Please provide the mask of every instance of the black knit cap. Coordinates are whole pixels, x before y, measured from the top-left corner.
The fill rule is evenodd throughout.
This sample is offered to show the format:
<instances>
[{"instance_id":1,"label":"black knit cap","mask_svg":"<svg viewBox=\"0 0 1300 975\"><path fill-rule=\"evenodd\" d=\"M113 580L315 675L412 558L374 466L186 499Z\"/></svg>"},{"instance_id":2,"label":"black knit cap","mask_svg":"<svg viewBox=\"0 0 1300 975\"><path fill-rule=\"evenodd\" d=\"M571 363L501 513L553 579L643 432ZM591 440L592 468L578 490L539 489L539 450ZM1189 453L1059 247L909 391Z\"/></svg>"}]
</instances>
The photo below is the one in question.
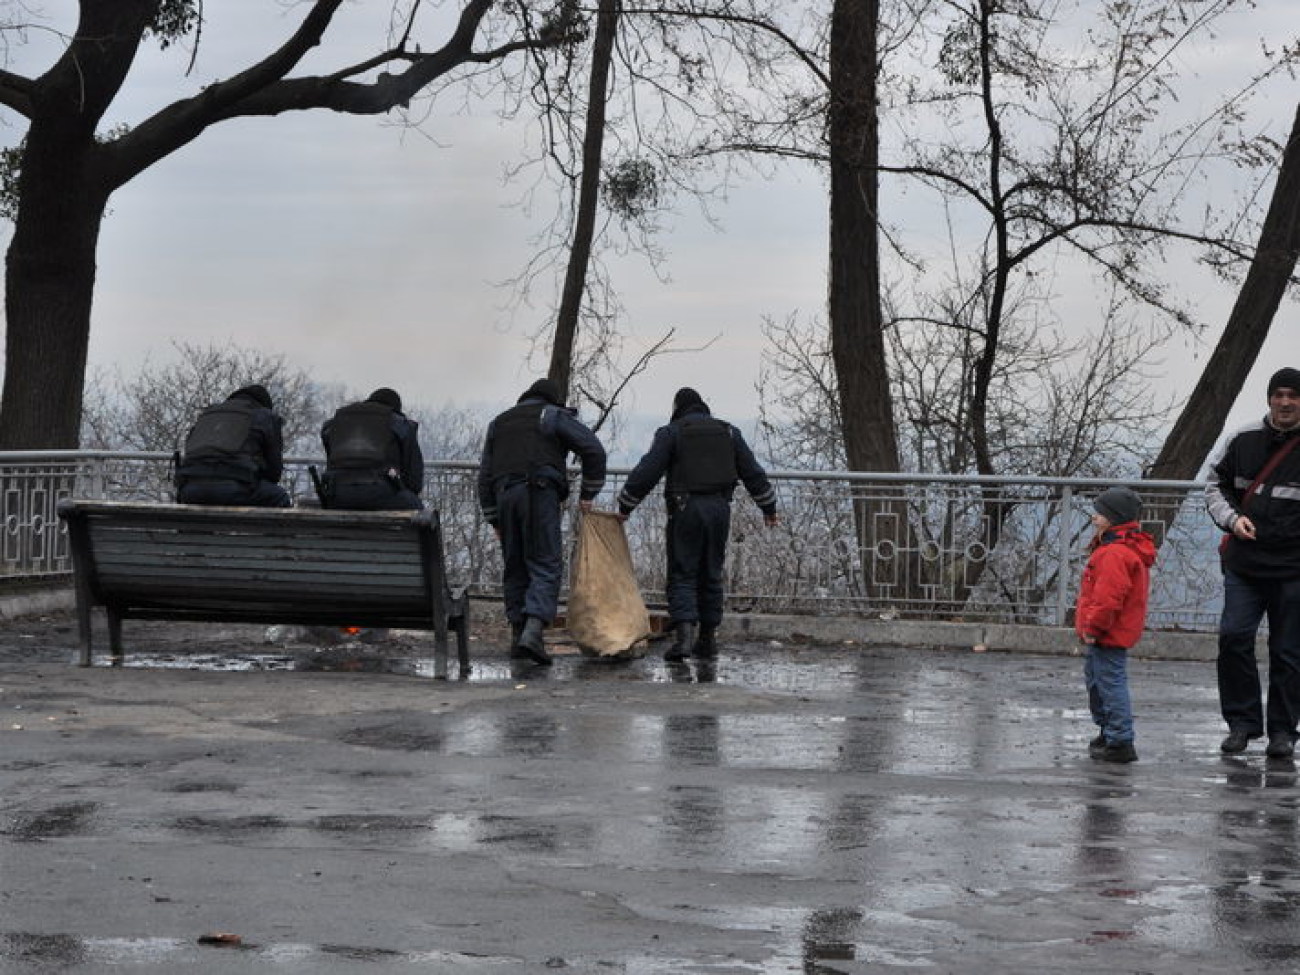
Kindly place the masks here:
<instances>
[{"instance_id":1,"label":"black knit cap","mask_svg":"<svg viewBox=\"0 0 1300 975\"><path fill-rule=\"evenodd\" d=\"M398 393L391 388L381 387L372 392L367 399L367 402L378 403L387 406L394 411L401 412L402 408L402 402Z\"/></svg>"},{"instance_id":2,"label":"black knit cap","mask_svg":"<svg viewBox=\"0 0 1300 975\"><path fill-rule=\"evenodd\" d=\"M1295 392L1300 394L1300 370L1290 367L1284 367L1276 372L1269 380L1267 392L1267 396L1271 398L1276 389L1287 387Z\"/></svg>"},{"instance_id":3,"label":"black knit cap","mask_svg":"<svg viewBox=\"0 0 1300 975\"><path fill-rule=\"evenodd\" d=\"M672 419L676 419L689 409L693 407L700 406L707 410L708 406L697 391L689 387L682 387L676 393L673 400Z\"/></svg>"},{"instance_id":4,"label":"black knit cap","mask_svg":"<svg viewBox=\"0 0 1300 975\"><path fill-rule=\"evenodd\" d=\"M1142 503L1140 497L1130 488L1123 486L1112 486L1103 491L1094 501L1094 509L1114 525L1137 521L1140 516Z\"/></svg>"},{"instance_id":5,"label":"black knit cap","mask_svg":"<svg viewBox=\"0 0 1300 975\"><path fill-rule=\"evenodd\" d=\"M536 381L519 397L519 401L532 397L539 397L554 405L563 405L558 384L549 378L544 378Z\"/></svg>"},{"instance_id":6,"label":"black knit cap","mask_svg":"<svg viewBox=\"0 0 1300 975\"><path fill-rule=\"evenodd\" d=\"M272 408L272 399L267 389L262 384L251 384L238 389L230 396L244 396L253 400L262 406L269 409Z\"/></svg>"}]
</instances>

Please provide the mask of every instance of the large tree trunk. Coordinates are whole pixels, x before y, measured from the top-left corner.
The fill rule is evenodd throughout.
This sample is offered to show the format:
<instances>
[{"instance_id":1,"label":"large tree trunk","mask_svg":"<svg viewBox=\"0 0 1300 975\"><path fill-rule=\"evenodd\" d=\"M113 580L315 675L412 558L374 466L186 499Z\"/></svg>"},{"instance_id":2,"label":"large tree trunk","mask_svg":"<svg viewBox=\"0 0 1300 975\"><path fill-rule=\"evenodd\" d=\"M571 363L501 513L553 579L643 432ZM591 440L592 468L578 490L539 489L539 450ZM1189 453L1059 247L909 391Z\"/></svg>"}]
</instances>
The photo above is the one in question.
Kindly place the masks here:
<instances>
[{"instance_id":1,"label":"large tree trunk","mask_svg":"<svg viewBox=\"0 0 1300 975\"><path fill-rule=\"evenodd\" d=\"M829 320L848 467L857 471L897 471L899 460L888 377L879 284L878 209L877 24L878 0L836 0L832 15L830 57L831 97L829 109L830 193L830 243Z\"/></svg>"},{"instance_id":2,"label":"large tree trunk","mask_svg":"<svg viewBox=\"0 0 1300 975\"><path fill-rule=\"evenodd\" d=\"M830 99L828 121L830 168L830 238L828 307L832 357L835 368L845 452L850 471L897 471L900 465L892 405L880 293L878 211L877 0L836 0L832 13L830 44ZM916 581L907 504L900 492L872 488L867 496L855 496L853 510L862 567L864 593L892 597L909 596Z\"/></svg>"},{"instance_id":3,"label":"large tree trunk","mask_svg":"<svg viewBox=\"0 0 1300 975\"><path fill-rule=\"evenodd\" d=\"M96 266L95 247L105 203L83 200L50 208L25 200L7 256L6 295L6 351L3 399L0 403L0 449L76 448L78 440Z\"/></svg>"},{"instance_id":4,"label":"large tree trunk","mask_svg":"<svg viewBox=\"0 0 1300 975\"><path fill-rule=\"evenodd\" d=\"M568 401L573 355L593 243L601 182L603 145L609 72L620 13L620 0L600 0L593 48L587 110L585 122L578 206L561 302L557 317L548 376L559 385L562 401Z\"/></svg>"},{"instance_id":5,"label":"large tree trunk","mask_svg":"<svg viewBox=\"0 0 1300 975\"><path fill-rule=\"evenodd\" d=\"M110 189L102 176L101 151L95 141L96 128L131 67L143 32L154 16L159 0L116 0L112 3L83 2L76 37L56 64L31 87L31 121L21 165L18 212L6 262L6 348L4 388L0 406L0 449L77 447L96 267L96 244Z\"/></svg>"},{"instance_id":6,"label":"large tree trunk","mask_svg":"<svg viewBox=\"0 0 1300 975\"><path fill-rule=\"evenodd\" d=\"M1217 439L1234 402L1255 363L1300 256L1300 109L1297 110L1255 255L1223 333L1166 441L1145 475L1146 479L1190 479L1197 474ZM1258 391L1262 414L1264 407L1263 390Z\"/></svg>"},{"instance_id":7,"label":"large tree trunk","mask_svg":"<svg viewBox=\"0 0 1300 975\"><path fill-rule=\"evenodd\" d=\"M94 133L64 120L44 121L38 118L29 129L22 167L22 193L13 236L6 258L6 351L3 399L0 403L0 449L73 448L77 446L96 268L96 244L108 196L93 176Z\"/></svg>"}]
</instances>

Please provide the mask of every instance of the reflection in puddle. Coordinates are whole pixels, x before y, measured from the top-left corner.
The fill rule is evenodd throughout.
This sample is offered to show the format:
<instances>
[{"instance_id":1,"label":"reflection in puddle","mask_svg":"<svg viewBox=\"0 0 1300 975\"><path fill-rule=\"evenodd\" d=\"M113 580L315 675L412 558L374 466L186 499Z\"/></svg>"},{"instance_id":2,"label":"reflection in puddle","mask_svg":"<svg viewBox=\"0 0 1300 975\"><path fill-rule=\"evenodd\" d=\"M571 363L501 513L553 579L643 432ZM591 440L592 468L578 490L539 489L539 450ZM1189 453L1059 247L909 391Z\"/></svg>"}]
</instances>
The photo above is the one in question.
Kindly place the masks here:
<instances>
[{"instance_id":1,"label":"reflection in puddle","mask_svg":"<svg viewBox=\"0 0 1300 975\"><path fill-rule=\"evenodd\" d=\"M37 812L19 814L6 832L17 839L26 840L37 840L78 835L89 831L92 818L97 808L96 803L67 803Z\"/></svg>"},{"instance_id":2,"label":"reflection in puddle","mask_svg":"<svg viewBox=\"0 0 1300 975\"><path fill-rule=\"evenodd\" d=\"M209 947L194 941L172 938L77 938L66 935L44 935L20 933L0 934L0 971L10 971L5 962L21 963L35 971L68 971L84 965L90 972L123 965L170 966L172 971L179 971L182 964L197 964L200 958L210 964L214 952L237 952L241 965L260 962L275 964L311 964L314 960L323 968L331 959L367 962L397 962L427 970L427 966L435 964L471 967L517 965L522 959L500 956L472 955L446 951L398 951L384 948L330 944L315 945L291 943Z\"/></svg>"}]
</instances>

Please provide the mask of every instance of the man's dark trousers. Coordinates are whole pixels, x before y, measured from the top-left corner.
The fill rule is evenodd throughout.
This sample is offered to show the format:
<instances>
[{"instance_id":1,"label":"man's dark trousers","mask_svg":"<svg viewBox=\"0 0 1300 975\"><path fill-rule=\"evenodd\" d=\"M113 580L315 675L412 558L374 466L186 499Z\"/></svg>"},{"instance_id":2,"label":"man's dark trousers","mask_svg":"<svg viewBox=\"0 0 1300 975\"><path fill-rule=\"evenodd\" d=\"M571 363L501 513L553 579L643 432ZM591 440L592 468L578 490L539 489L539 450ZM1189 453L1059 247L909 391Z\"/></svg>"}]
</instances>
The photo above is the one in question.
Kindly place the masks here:
<instances>
[{"instance_id":1,"label":"man's dark trousers","mask_svg":"<svg viewBox=\"0 0 1300 975\"><path fill-rule=\"evenodd\" d=\"M508 619L512 623L523 623L526 616L534 616L549 625L557 613L562 571L561 504L557 487L549 479L509 479L497 492L497 500L504 566L503 577L504 599Z\"/></svg>"},{"instance_id":2,"label":"man's dark trousers","mask_svg":"<svg viewBox=\"0 0 1300 975\"><path fill-rule=\"evenodd\" d=\"M268 481L245 482L226 478L188 478L177 494L177 501L186 504L221 506L290 507L292 502L284 488Z\"/></svg>"},{"instance_id":3,"label":"man's dark trousers","mask_svg":"<svg viewBox=\"0 0 1300 975\"><path fill-rule=\"evenodd\" d=\"M721 493L687 495L670 498L667 531L667 577L666 592L670 617L675 622L697 622L704 628L716 628L722 620L724 595L724 565L730 525L730 500Z\"/></svg>"},{"instance_id":4,"label":"man's dark trousers","mask_svg":"<svg viewBox=\"0 0 1300 975\"><path fill-rule=\"evenodd\" d=\"M1229 571L1225 575L1223 612L1221 616L1217 668L1222 714L1230 729L1244 731L1251 735L1267 733L1295 735L1300 718L1300 579L1252 579ZM1267 723L1261 700L1255 649L1256 634L1261 621L1267 615L1269 623L1269 686L1267 700Z\"/></svg>"}]
</instances>

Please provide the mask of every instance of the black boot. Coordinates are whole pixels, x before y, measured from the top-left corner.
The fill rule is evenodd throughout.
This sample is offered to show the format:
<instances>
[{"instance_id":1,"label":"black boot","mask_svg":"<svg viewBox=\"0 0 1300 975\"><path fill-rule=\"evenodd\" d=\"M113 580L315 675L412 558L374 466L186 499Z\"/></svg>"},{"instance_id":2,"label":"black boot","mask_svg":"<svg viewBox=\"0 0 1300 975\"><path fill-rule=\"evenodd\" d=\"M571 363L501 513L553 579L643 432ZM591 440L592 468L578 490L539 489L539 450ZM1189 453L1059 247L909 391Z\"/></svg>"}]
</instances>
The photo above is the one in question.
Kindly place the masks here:
<instances>
[{"instance_id":1,"label":"black boot","mask_svg":"<svg viewBox=\"0 0 1300 975\"><path fill-rule=\"evenodd\" d=\"M679 663L685 661L690 651L694 635L695 626L694 622L675 622L674 627L674 642L665 653L664 660L670 663Z\"/></svg>"},{"instance_id":2,"label":"black boot","mask_svg":"<svg viewBox=\"0 0 1300 975\"><path fill-rule=\"evenodd\" d=\"M524 627L524 623L522 622L510 622L510 628L511 632L509 648L509 655L511 659L529 659L528 655L519 645L520 640Z\"/></svg>"},{"instance_id":3,"label":"black boot","mask_svg":"<svg viewBox=\"0 0 1300 975\"><path fill-rule=\"evenodd\" d=\"M552 662L544 647L543 631L544 623L539 617L527 616L516 646L527 658L540 665L547 666Z\"/></svg>"},{"instance_id":4,"label":"black boot","mask_svg":"<svg viewBox=\"0 0 1300 975\"><path fill-rule=\"evenodd\" d=\"M698 636L692 647L692 655L698 659L716 659L718 651L715 636L715 627L701 625Z\"/></svg>"}]
</instances>

